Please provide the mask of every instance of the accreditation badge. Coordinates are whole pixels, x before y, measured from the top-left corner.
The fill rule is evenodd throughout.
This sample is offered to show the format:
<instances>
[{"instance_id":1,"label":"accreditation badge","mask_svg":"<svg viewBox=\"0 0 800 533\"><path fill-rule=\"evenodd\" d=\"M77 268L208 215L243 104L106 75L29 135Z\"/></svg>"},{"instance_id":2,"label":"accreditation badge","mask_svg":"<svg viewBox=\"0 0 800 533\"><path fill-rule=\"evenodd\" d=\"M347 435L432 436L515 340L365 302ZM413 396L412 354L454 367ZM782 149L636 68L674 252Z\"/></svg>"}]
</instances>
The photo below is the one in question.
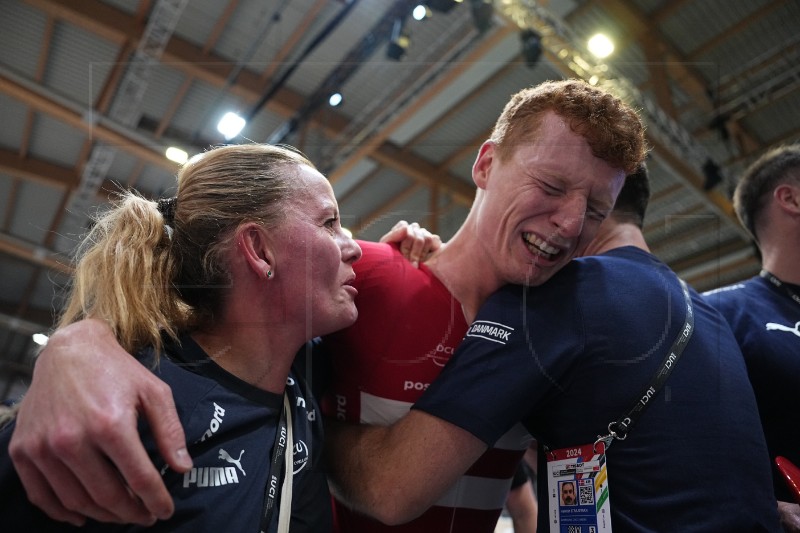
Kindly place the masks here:
<instances>
[{"instance_id":1,"label":"accreditation badge","mask_svg":"<svg viewBox=\"0 0 800 533\"><path fill-rule=\"evenodd\" d=\"M547 473L549 505L549 521L551 533L598 533L611 532L610 506L605 446L603 442L547 451Z\"/></svg>"}]
</instances>

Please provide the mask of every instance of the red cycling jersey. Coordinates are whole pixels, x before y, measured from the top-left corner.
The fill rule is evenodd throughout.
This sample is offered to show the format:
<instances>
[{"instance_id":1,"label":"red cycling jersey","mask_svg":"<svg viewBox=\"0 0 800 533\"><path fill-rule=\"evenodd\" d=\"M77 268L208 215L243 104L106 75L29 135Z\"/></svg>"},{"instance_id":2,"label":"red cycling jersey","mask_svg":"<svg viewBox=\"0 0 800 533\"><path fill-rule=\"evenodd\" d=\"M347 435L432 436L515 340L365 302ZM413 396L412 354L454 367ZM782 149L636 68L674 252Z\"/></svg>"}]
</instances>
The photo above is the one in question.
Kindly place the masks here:
<instances>
[{"instance_id":1,"label":"red cycling jersey","mask_svg":"<svg viewBox=\"0 0 800 533\"><path fill-rule=\"evenodd\" d=\"M466 333L467 327L461 305L424 264L415 269L392 245L360 242L363 252L362 259L355 263L359 318L353 326L324 338L324 344L332 356L333 372L331 389L321 403L324 413L344 421L386 425L399 419L438 375ZM518 425L483 455L435 505L415 520L400 526L385 526L340 504L335 509L338 530L343 533L454 531L469 533L493 533L507 495L516 467L530 440L526 431Z\"/></svg>"}]
</instances>

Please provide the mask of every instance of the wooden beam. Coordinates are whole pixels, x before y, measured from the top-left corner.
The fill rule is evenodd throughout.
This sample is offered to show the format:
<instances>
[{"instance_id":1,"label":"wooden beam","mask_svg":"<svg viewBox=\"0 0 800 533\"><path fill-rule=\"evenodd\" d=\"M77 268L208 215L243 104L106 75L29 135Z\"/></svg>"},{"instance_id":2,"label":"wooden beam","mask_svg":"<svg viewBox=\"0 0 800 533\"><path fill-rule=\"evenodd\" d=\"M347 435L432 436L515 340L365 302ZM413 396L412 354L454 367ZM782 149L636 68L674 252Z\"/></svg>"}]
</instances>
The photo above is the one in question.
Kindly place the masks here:
<instances>
[{"instance_id":1,"label":"wooden beam","mask_svg":"<svg viewBox=\"0 0 800 533\"><path fill-rule=\"evenodd\" d=\"M29 90L13 81L0 75L0 90L11 97L53 117L94 137L98 140L104 141L149 162L173 172L177 169L177 165L166 159L160 151L143 145L138 141L121 134L100 124L90 124L78 113L60 104Z\"/></svg>"},{"instance_id":2,"label":"wooden beam","mask_svg":"<svg viewBox=\"0 0 800 533\"><path fill-rule=\"evenodd\" d=\"M21 182L20 178L12 177L12 182L7 201L4 220L3 221L2 232L9 233L17 205L17 199L19 192Z\"/></svg>"},{"instance_id":3,"label":"wooden beam","mask_svg":"<svg viewBox=\"0 0 800 533\"><path fill-rule=\"evenodd\" d=\"M73 2L66 0L24 0L28 4L41 10L50 16L70 23L96 34L113 43L122 46L128 37L133 37L139 25L131 23L136 21L135 17L130 16L108 4L97 1L90 1ZM74 9L74 4L82 4L82 9ZM117 28L127 28L127 31L121 31Z\"/></svg>"},{"instance_id":4,"label":"wooden beam","mask_svg":"<svg viewBox=\"0 0 800 533\"><path fill-rule=\"evenodd\" d=\"M74 169L61 166L41 160L20 157L17 153L9 150L0 149L0 172L6 173L12 176L64 189L76 187L80 181L80 177Z\"/></svg>"},{"instance_id":5,"label":"wooden beam","mask_svg":"<svg viewBox=\"0 0 800 533\"><path fill-rule=\"evenodd\" d=\"M408 151L403 150L392 144L386 143L371 153L371 158L380 164L394 169L408 176L427 186L439 185L443 186L450 191L456 201L462 205L471 206L475 193L475 189L467 183L454 175L444 172L428 162L415 156Z\"/></svg>"},{"instance_id":6,"label":"wooden beam","mask_svg":"<svg viewBox=\"0 0 800 533\"><path fill-rule=\"evenodd\" d=\"M68 259L60 256L44 248L31 245L12 238L6 235L0 235L0 252L49 269L72 275L73 270Z\"/></svg>"},{"instance_id":7,"label":"wooden beam","mask_svg":"<svg viewBox=\"0 0 800 533\"><path fill-rule=\"evenodd\" d=\"M715 205L718 208L732 221L736 224L739 224L732 205L729 199L716 190L704 191L703 186L705 179L699 174L698 170L694 168L672 151L666 147L659 141L651 137L650 141L654 149L670 166L692 186L704 195L710 203Z\"/></svg>"},{"instance_id":8,"label":"wooden beam","mask_svg":"<svg viewBox=\"0 0 800 533\"><path fill-rule=\"evenodd\" d=\"M431 125L414 137L408 144L419 144L426 138L439 126L447 123L454 117L463 113L468 113L470 108L475 104L475 101L494 85L503 81L512 70L518 68L521 55L518 55L493 75L488 82L475 86L467 95L462 98Z\"/></svg>"},{"instance_id":9,"label":"wooden beam","mask_svg":"<svg viewBox=\"0 0 800 533\"><path fill-rule=\"evenodd\" d=\"M126 41L120 48L117 54L114 65L103 86L97 99L93 103L98 111L103 114L107 113L110 107L116 92L134 49L130 42Z\"/></svg>"},{"instance_id":10,"label":"wooden beam","mask_svg":"<svg viewBox=\"0 0 800 533\"><path fill-rule=\"evenodd\" d=\"M647 62L647 67L652 88L656 98L656 102L670 117L677 117L676 112L672 96L666 67L663 60L664 54L658 40L642 39L642 46Z\"/></svg>"},{"instance_id":11,"label":"wooden beam","mask_svg":"<svg viewBox=\"0 0 800 533\"><path fill-rule=\"evenodd\" d=\"M137 22L135 17L98 0L25 0L30 4L55 17L63 19L81 28L99 35L121 46L129 39L132 43L139 43L143 29ZM173 34L162 55L162 61L188 76L202 80L218 88L226 87L227 79L236 66L221 56L211 53L204 53L203 48ZM228 88L230 93L252 103L259 99L267 87L259 74L244 69L238 75L236 84ZM266 105L269 110L285 118L293 116L305 103L306 97L284 86ZM344 117L337 114L327 118L326 123L313 124L329 135L334 136L345 128L349 121Z\"/></svg>"},{"instance_id":12,"label":"wooden beam","mask_svg":"<svg viewBox=\"0 0 800 533\"><path fill-rule=\"evenodd\" d=\"M166 111L164 112L154 133L155 138L161 138L166 129L183 101L186 94L191 87L194 79L190 77L186 77L172 99Z\"/></svg>"},{"instance_id":13,"label":"wooden beam","mask_svg":"<svg viewBox=\"0 0 800 533\"><path fill-rule=\"evenodd\" d=\"M229 20L239 3L239 0L229 0L225 8L215 23L211 31L202 48L202 53L207 54L214 48L221 34L224 30Z\"/></svg>"}]
</instances>

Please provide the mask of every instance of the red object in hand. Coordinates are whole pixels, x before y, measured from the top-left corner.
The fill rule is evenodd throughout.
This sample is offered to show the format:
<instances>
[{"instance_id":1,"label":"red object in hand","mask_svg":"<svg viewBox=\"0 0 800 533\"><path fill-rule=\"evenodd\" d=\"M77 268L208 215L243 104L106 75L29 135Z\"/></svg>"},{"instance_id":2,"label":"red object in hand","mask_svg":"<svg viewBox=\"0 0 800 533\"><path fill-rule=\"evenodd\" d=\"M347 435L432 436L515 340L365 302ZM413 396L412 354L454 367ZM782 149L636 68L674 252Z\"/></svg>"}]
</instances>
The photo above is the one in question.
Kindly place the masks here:
<instances>
[{"instance_id":1,"label":"red object in hand","mask_svg":"<svg viewBox=\"0 0 800 533\"><path fill-rule=\"evenodd\" d=\"M790 461L783 457L779 456L774 459L778 468L783 475L786 482L793 494L797 503L800 503L800 469Z\"/></svg>"}]
</instances>

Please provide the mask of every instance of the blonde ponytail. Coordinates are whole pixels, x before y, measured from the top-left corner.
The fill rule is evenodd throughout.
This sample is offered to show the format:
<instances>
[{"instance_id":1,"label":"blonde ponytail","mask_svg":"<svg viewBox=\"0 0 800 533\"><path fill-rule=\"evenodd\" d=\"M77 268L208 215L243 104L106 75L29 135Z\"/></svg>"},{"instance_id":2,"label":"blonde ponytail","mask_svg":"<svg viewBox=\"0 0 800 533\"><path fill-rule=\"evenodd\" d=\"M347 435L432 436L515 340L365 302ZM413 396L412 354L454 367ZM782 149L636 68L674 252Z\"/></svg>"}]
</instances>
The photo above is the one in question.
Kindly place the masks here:
<instances>
[{"instance_id":1,"label":"blonde ponytail","mask_svg":"<svg viewBox=\"0 0 800 533\"><path fill-rule=\"evenodd\" d=\"M165 221L155 203L131 192L123 194L114 207L98 218L95 225L81 243L77 253L75 274L69 298L59 322L60 327L87 317L97 317L107 321L125 350L134 352L148 345L154 345L158 354L162 346L162 331L174 338L189 320L189 310L181 300L172 283L177 269L176 261L171 254L171 240L165 228Z\"/></svg>"}]
</instances>

